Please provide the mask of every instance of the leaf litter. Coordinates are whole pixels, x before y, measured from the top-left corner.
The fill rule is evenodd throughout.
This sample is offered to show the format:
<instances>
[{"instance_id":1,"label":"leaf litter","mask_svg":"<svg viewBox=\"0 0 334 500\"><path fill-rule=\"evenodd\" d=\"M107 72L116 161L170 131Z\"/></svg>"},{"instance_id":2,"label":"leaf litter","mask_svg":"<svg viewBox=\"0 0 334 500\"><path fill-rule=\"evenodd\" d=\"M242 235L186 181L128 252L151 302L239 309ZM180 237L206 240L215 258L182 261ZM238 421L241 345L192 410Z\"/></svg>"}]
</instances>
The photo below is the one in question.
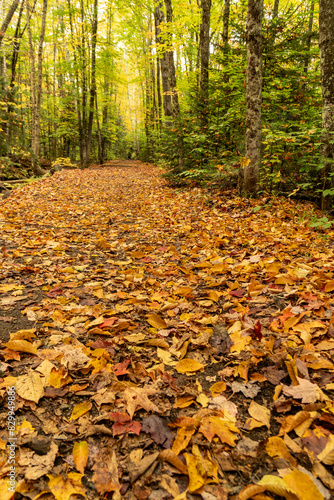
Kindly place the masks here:
<instances>
[{"instance_id":1,"label":"leaf litter","mask_svg":"<svg viewBox=\"0 0 334 500\"><path fill-rule=\"evenodd\" d=\"M2 403L0 439L0 497L9 500L15 497L7 488L8 461L7 434L7 388L16 386L16 498L95 499L102 498L152 500L174 499L235 500L285 498L291 500L330 499L334 489L334 406L332 397L334 386L334 273L333 232L327 231L322 239L299 215L300 206L289 200L263 200L263 210L254 213L255 202L234 197L233 193L209 192L198 188L176 191L166 186L156 167L138 162L123 168L113 162L78 172L64 170L24 188L0 206L0 319L5 327L1 335L0 392ZM14 328L24 320L26 328Z\"/></svg>"}]
</instances>

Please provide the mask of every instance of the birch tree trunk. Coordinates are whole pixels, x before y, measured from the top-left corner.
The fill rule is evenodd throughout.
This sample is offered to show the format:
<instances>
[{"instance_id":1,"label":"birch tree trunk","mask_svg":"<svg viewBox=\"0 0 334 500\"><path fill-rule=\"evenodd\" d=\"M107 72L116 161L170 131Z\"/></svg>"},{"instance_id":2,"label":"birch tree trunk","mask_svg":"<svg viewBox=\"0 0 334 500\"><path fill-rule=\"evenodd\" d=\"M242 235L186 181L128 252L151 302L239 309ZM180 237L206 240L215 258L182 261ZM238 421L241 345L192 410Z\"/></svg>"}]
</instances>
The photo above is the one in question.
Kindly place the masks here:
<instances>
[{"instance_id":1,"label":"birch tree trunk","mask_svg":"<svg viewBox=\"0 0 334 500\"><path fill-rule=\"evenodd\" d=\"M259 172L261 161L261 119L262 89L262 28L263 6L263 0L248 0L247 37L248 46L247 53L247 77L246 100L246 122L245 153L246 159L244 163L243 180L239 186L239 190L242 195L247 197L256 196L258 188L259 176Z\"/></svg>"},{"instance_id":2,"label":"birch tree trunk","mask_svg":"<svg viewBox=\"0 0 334 500\"><path fill-rule=\"evenodd\" d=\"M334 175L334 2L326 0L319 0L319 39L321 72L322 102L323 109L322 122L323 136L322 134L323 150L323 154L325 162L323 173L323 191L322 206L323 210L328 210L333 207L334 195L330 193L326 196L326 190L333 191L334 185L333 177Z\"/></svg>"}]
</instances>

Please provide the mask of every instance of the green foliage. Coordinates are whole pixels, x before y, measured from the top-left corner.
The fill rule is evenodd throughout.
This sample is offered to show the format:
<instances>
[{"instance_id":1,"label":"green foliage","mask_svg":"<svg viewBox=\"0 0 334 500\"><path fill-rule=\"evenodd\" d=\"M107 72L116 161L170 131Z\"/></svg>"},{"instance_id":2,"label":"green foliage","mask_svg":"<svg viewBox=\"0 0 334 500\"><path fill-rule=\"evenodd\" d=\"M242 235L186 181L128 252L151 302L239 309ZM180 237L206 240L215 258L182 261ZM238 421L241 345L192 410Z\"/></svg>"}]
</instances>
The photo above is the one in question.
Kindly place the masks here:
<instances>
[{"instance_id":1,"label":"green foliage","mask_svg":"<svg viewBox=\"0 0 334 500\"><path fill-rule=\"evenodd\" d=\"M329 220L328 218L324 216L320 218L319 218L316 216L314 216L309 224L311 228L320 229L327 229L331 228L334 223L334 221L333 220Z\"/></svg>"}]
</instances>

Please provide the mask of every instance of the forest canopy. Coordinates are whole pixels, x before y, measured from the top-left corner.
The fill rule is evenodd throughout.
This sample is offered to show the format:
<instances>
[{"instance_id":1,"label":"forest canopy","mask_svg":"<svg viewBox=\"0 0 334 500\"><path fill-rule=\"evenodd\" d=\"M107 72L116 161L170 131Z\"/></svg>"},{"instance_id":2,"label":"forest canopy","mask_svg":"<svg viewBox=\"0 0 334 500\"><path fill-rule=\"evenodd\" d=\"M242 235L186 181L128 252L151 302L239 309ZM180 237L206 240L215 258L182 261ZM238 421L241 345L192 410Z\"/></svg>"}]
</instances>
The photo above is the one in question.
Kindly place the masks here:
<instances>
[{"instance_id":1,"label":"forest canopy","mask_svg":"<svg viewBox=\"0 0 334 500\"><path fill-rule=\"evenodd\" d=\"M333 9L328 2L320 2L320 19L318 1L278 0L265 1L207 0L156 1L88 0L58 2L53 0L5 0L5 14L1 27L0 76L0 175L2 180L12 177L16 166L24 166L30 158L35 175L42 174L43 161L46 166L58 158L66 158L83 166L117 158L135 158L160 164L167 169L167 177L175 184L195 184L206 182L235 186L246 175L246 189L239 183L239 192L248 195L264 192L296 193L329 201L332 195L333 129L332 95L327 104L322 101L323 87L330 84L325 74L327 53L327 74L333 69L333 23ZM324 52L322 79L319 42ZM327 110L327 125L323 120L323 105ZM249 172L255 166L256 172L250 181ZM255 187L247 189L252 181Z\"/></svg>"}]
</instances>

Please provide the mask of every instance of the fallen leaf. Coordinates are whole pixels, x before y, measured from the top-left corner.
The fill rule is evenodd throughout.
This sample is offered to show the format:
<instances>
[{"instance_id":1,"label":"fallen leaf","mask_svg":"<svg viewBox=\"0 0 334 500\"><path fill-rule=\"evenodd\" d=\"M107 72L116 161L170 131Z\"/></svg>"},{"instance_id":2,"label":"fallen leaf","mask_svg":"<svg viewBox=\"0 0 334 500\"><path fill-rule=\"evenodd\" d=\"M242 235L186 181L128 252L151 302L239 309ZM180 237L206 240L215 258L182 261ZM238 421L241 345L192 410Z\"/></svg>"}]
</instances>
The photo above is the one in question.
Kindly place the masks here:
<instances>
[{"instance_id":1,"label":"fallen leaf","mask_svg":"<svg viewBox=\"0 0 334 500\"><path fill-rule=\"evenodd\" d=\"M84 403L80 403L74 406L70 419L71 420L76 420L91 410L92 406L92 403L90 402L82 402Z\"/></svg>"},{"instance_id":2,"label":"fallen leaf","mask_svg":"<svg viewBox=\"0 0 334 500\"><path fill-rule=\"evenodd\" d=\"M203 369L204 365L197 361L193 359L184 358L175 365L175 368L178 373L190 373L198 371Z\"/></svg>"},{"instance_id":3,"label":"fallen leaf","mask_svg":"<svg viewBox=\"0 0 334 500\"><path fill-rule=\"evenodd\" d=\"M249 414L257 421L264 425L268 427L268 430L270 427L270 423L271 413L269 409L261 405L260 405L254 401L252 401L248 409Z\"/></svg>"},{"instance_id":4,"label":"fallen leaf","mask_svg":"<svg viewBox=\"0 0 334 500\"><path fill-rule=\"evenodd\" d=\"M48 475L49 480L48 485L49 489L53 494L56 500L70 500L71 495L80 495L86 498L86 491L81 482L82 475L74 472L68 472L65 480L61 475L56 476Z\"/></svg>"},{"instance_id":5,"label":"fallen leaf","mask_svg":"<svg viewBox=\"0 0 334 500\"><path fill-rule=\"evenodd\" d=\"M42 377L38 373L31 371L29 374L18 377L15 385L17 394L24 399L38 403L40 399L44 396L44 389Z\"/></svg>"},{"instance_id":6,"label":"fallen leaf","mask_svg":"<svg viewBox=\"0 0 334 500\"><path fill-rule=\"evenodd\" d=\"M155 328L159 330L168 328L167 327L167 325L163 318L161 318L158 314L155 313L148 315L147 320L148 323Z\"/></svg>"},{"instance_id":7,"label":"fallen leaf","mask_svg":"<svg viewBox=\"0 0 334 500\"><path fill-rule=\"evenodd\" d=\"M74 443L73 452L73 457L75 466L78 471L82 474L84 474L84 471L87 464L89 453L88 445L87 442L83 441L81 442L76 442Z\"/></svg>"}]
</instances>

